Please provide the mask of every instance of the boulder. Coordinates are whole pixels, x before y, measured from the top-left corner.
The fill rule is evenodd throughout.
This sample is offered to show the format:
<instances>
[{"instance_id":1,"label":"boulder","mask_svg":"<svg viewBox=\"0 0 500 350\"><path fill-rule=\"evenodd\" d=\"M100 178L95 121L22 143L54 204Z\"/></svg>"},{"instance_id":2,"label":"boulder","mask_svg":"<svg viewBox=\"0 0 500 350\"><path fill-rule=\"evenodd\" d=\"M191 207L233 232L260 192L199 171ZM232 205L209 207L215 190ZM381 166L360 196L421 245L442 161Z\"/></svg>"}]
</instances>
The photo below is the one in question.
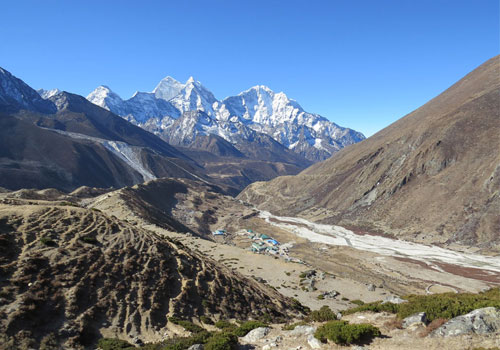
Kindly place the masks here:
<instances>
[{"instance_id":1,"label":"boulder","mask_svg":"<svg viewBox=\"0 0 500 350\"><path fill-rule=\"evenodd\" d=\"M187 349L190 350L204 350L204 346L201 344L195 344L191 346Z\"/></svg>"},{"instance_id":2,"label":"boulder","mask_svg":"<svg viewBox=\"0 0 500 350\"><path fill-rule=\"evenodd\" d=\"M261 327L254 329L242 338L242 340L248 343L253 342L254 342L261 339L267 335L270 332L270 328L266 327Z\"/></svg>"},{"instance_id":3,"label":"boulder","mask_svg":"<svg viewBox=\"0 0 500 350\"><path fill-rule=\"evenodd\" d=\"M450 320L432 332L429 336L433 337L442 336L442 337L455 336L465 334L486 334L500 331L500 309L493 307L487 307L485 308L477 309L467 314L456 317Z\"/></svg>"},{"instance_id":4,"label":"boulder","mask_svg":"<svg viewBox=\"0 0 500 350\"><path fill-rule=\"evenodd\" d=\"M332 290L328 292L325 292L322 294L325 299L333 299L340 294L338 293L340 292L334 291L336 290Z\"/></svg>"},{"instance_id":5,"label":"boulder","mask_svg":"<svg viewBox=\"0 0 500 350\"><path fill-rule=\"evenodd\" d=\"M429 323L428 322L427 317L425 312L420 312L422 313L417 313L410 316L404 319L402 323L402 327L406 329L406 328L420 326L420 325L425 326Z\"/></svg>"},{"instance_id":6,"label":"boulder","mask_svg":"<svg viewBox=\"0 0 500 350\"><path fill-rule=\"evenodd\" d=\"M373 284L368 284L367 286L367 290L370 291L374 291L376 290L376 286Z\"/></svg>"},{"instance_id":7,"label":"boulder","mask_svg":"<svg viewBox=\"0 0 500 350\"><path fill-rule=\"evenodd\" d=\"M296 336L307 335L311 335L315 333L317 329L317 327L305 325L300 325L302 326L296 326L294 330L290 331L290 335Z\"/></svg>"},{"instance_id":8,"label":"boulder","mask_svg":"<svg viewBox=\"0 0 500 350\"><path fill-rule=\"evenodd\" d=\"M399 304L408 302L408 301L403 299L398 296L394 295L390 295L386 297L385 297L383 302L381 303L383 304L388 303Z\"/></svg>"},{"instance_id":9,"label":"boulder","mask_svg":"<svg viewBox=\"0 0 500 350\"><path fill-rule=\"evenodd\" d=\"M315 339L314 335L309 335L307 339L307 341L309 345L312 349L320 349L322 346L321 342L316 338Z\"/></svg>"}]
</instances>

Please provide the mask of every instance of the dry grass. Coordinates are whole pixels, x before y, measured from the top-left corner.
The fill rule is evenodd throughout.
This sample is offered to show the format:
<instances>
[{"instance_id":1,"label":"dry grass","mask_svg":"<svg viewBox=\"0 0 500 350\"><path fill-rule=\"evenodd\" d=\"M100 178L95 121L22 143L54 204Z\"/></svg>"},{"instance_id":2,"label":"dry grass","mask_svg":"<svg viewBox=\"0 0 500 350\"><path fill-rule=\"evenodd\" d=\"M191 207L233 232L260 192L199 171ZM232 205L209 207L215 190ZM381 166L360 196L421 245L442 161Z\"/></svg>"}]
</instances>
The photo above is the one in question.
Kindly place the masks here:
<instances>
[{"instance_id":1,"label":"dry grass","mask_svg":"<svg viewBox=\"0 0 500 350\"><path fill-rule=\"evenodd\" d=\"M418 333L418 336L421 337L425 337L433 331L438 328L449 320L442 318L438 318L436 319L435 319L424 329Z\"/></svg>"}]
</instances>

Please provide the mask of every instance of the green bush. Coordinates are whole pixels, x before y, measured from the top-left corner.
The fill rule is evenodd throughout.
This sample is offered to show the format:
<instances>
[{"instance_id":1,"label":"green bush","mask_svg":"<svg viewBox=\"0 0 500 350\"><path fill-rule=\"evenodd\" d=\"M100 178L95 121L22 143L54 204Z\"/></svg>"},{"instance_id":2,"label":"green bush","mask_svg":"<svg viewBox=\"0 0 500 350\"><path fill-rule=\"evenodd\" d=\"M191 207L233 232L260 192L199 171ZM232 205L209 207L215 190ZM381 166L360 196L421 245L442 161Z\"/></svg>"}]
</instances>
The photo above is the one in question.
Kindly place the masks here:
<instances>
[{"instance_id":1,"label":"green bush","mask_svg":"<svg viewBox=\"0 0 500 350\"><path fill-rule=\"evenodd\" d=\"M324 300L324 295L323 294L319 294L317 297L318 300Z\"/></svg>"},{"instance_id":2,"label":"green bush","mask_svg":"<svg viewBox=\"0 0 500 350\"><path fill-rule=\"evenodd\" d=\"M226 320L220 320L216 322L215 323L215 327L216 327L223 330L226 329L232 329L236 328L236 325L233 324Z\"/></svg>"},{"instance_id":3,"label":"green bush","mask_svg":"<svg viewBox=\"0 0 500 350\"><path fill-rule=\"evenodd\" d=\"M135 347L131 344L126 341L120 339L108 338L101 338L98 342L97 346L101 349L104 350L114 350L131 349L135 349Z\"/></svg>"},{"instance_id":4,"label":"green bush","mask_svg":"<svg viewBox=\"0 0 500 350\"><path fill-rule=\"evenodd\" d=\"M201 327L191 322L186 320L182 320L174 316L168 318L168 321L174 323L174 324L182 326L184 329L193 333L198 333L204 331L204 328Z\"/></svg>"},{"instance_id":5,"label":"green bush","mask_svg":"<svg viewBox=\"0 0 500 350\"><path fill-rule=\"evenodd\" d=\"M399 304L398 316L402 319L418 312L426 312L427 318L431 321L438 318L450 319L470 312L476 309L491 306L500 308L500 288L496 288L479 294L465 293L460 294L450 293L417 296L413 295L407 296L408 303Z\"/></svg>"},{"instance_id":6,"label":"green bush","mask_svg":"<svg viewBox=\"0 0 500 350\"><path fill-rule=\"evenodd\" d=\"M283 330L289 330L287 331L293 330L298 326L307 325L309 324L305 321L301 321L291 324L287 324L282 327Z\"/></svg>"},{"instance_id":7,"label":"green bush","mask_svg":"<svg viewBox=\"0 0 500 350\"><path fill-rule=\"evenodd\" d=\"M358 299L354 299L356 300L349 301L353 304L360 306L365 304L364 302Z\"/></svg>"},{"instance_id":8,"label":"green bush","mask_svg":"<svg viewBox=\"0 0 500 350\"><path fill-rule=\"evenodd\" d=\"M377 302L369 303L343 311L344 315L365 311L397 313L398 317L402 319L416 313L425 312L429 321L441 318L446 319L450 319L470 312L476 309L491 306L500 308L500 288L495 288L478 294L468 293L454 294L456 293L449 293L426 295L411 295L403 297L409 301L407 303L397 304Z\"/></svg>"},{"instance_id":9,"label":"green bush","mask_svg":"<svg viewBox=\"0 0 500 350\"><path fill-rule=\"evenodd\" d=\"M205 331L200 331L202 332L196 333L189 337L179 337L170 339L162 343L160 349L165 350L184 350L195 344L203 344L207 342L211 337L212 333Z\"/></svg>"},{"instance_id":10,"label":"green bush","mask_svg":"<svg viewBox=\"0 0 500 350\"><path fill-rule=\"evenodd\" d=\"M329 340L334 342L337 344L346 345L370 340L374 337L380 336L380 332L379 329L369 324L350 324L346 321L329 321L318 328L314 335L318 339L323 342Z\"/></svg>"},{"instance_id":11,"label":"green bush","mask_svg":"<svg viewBox=\"0 0 500 350\"><path fill-rule=\"evenodd\" d=\"M206 350L234 350L238 348L238 341L237 336L231 333L225 332L215 334L205 343L204 348Z\"/></svg>"},{"instance_id":12,"label":"green bush","mask_svg":"<svg viewBox=\"0 0 500 350\"><path fill-rule=\"evenodd\" d=\"M327 305L323 306L318 310L312 311L308 317L310 320L318 322L324 322L334 320L336 320L336 315Z\"/></svg>"},{"instance_id":13,"label":"green bush","mask_svg":"<svg viewBox=\"0 0 500 350\"><path fill-rule=\"evenodd\" d=\"M243 337L244 336L252 330L256 328L262 327L266 327L268 325L267 324L260 321L247 321L243 323L238 328L233 331L234 334L239 337Z\"/></svg>"},{"instance_id":14,"label":"green bush","mask_svg":"<svg viewBox=\"0 0 500 350\"><path fill-rule=\"evenodd\" d=\"M347 315L352 314L358 312L368 311L377 312L382 312L397 313L401 304L386 303L382 304L381 300L376 302L368 303L343 311L343 314Z\"/></svg>"}]
</instances>

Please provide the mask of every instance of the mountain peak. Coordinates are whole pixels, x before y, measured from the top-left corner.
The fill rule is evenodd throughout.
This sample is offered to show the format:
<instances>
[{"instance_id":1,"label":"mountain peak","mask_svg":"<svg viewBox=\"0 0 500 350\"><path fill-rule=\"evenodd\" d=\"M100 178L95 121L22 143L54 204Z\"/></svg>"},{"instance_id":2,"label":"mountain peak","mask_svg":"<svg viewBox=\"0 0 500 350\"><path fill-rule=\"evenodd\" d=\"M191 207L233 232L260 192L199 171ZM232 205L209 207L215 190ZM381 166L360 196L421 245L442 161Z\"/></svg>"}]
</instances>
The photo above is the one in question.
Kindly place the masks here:
<instances>
[{"instance_id":1,"label":"mountain peak","mask_svg":"<svg viewBox=\"0 0 500 350\"><path fill-rule=\"evenodd\" d=\"M156 98L162 99L167 101L171 99L180 93L180 91L184 88L184 84L181 83L175 79L169 76L167 76L161 80L152 92Z\"/></svg>"},{"instance_id":2,"label":"mountain peak","mask_svg":"<svg viewBox=\"0 0 500 350\"><path fill-rule=\"evenodd\" d=\"M186 81L186 85L189 84L195 83L196 82L193 76L190 76L188 80Z\"/></svg>"},{"instance_id":3,"label":"mountain peak","mask_svg":"<svg viewBox=\"0 0 500 350\"><path fill-rule=\"evenodd\" d=\"M57 94L61 93L61 90L60 90L56 88L48 90L42 89L38 89L37 91L42 98L46 100L53 96L57 95Z\"/></svg>"},{"instance_id":4,"label":"mountain peak","mask_svg":"<svg viewBox=\"0 0 500 350\"><path fill-rule=\"evenodd\" d=\"M16 110L23 109L32 110L44 113L56 113L56 108L53 103L45 100L33 89L20 79L14 76L6 70L0 68L0 106L4 106L10 109Z\"/></svg>"},{"instance_id":5,"label":"mountain peak","mask_svg":"<svg viewBox=\"0 0 500 350\"><path fill-rule=\"evenodd\" d=\"M99 106L109 110L109 106L115 104L113 105L119 104L123 101L120 96L112 91L108 86L104 85L100 85L87 96L87 100Z\"/></svg>"},{"instance_id":6,"label":"mountain peak","mask_svg":"<svg viewBox=\"0 0 500 350\"><path fill-rule=\"evenodd\" d=\"M268 86L264 85L256 85L240 93L239 95L242 95L249 92L254 91L260 93L264 92L268 94L274 94L274 91L269 88Z\"/></svg>"}]
</instances>

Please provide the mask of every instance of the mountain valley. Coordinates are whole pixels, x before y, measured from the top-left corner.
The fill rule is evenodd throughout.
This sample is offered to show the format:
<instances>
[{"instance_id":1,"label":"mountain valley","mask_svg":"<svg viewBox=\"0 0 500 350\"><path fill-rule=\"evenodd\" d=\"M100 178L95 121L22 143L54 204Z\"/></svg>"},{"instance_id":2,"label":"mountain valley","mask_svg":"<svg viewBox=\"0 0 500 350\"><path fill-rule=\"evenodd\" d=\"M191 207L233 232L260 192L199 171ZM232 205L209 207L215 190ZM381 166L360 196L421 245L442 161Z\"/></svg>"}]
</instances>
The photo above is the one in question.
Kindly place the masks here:
<instances>
[{"instance_id":1,"label":"mountain valley","mask_svg":"<svg viewBox=\"0 0 500 350\"><path fill-rule=\"evenodd\" d=\"M500 56L491 59L431 101L368 139L353 130L342 128L320 116L306 112L294 101L261 85L220 101L192 77L184 84L168 76L150 93L138 92L126 101L102 85L86 98L59 90L35 90L0 68L0 349L89 349L200 350L195 344L204 344L206 350L264 349L476 349L500 347L500 106ZM347 343L327 341L316 332L332 323L343 326L369 323L379 331L375 336ZM449 322L479 309L484 315L467 317L482 323L453 336ZM419 322L405 326L417 314Z\"/></svg>"}]
</instances>

